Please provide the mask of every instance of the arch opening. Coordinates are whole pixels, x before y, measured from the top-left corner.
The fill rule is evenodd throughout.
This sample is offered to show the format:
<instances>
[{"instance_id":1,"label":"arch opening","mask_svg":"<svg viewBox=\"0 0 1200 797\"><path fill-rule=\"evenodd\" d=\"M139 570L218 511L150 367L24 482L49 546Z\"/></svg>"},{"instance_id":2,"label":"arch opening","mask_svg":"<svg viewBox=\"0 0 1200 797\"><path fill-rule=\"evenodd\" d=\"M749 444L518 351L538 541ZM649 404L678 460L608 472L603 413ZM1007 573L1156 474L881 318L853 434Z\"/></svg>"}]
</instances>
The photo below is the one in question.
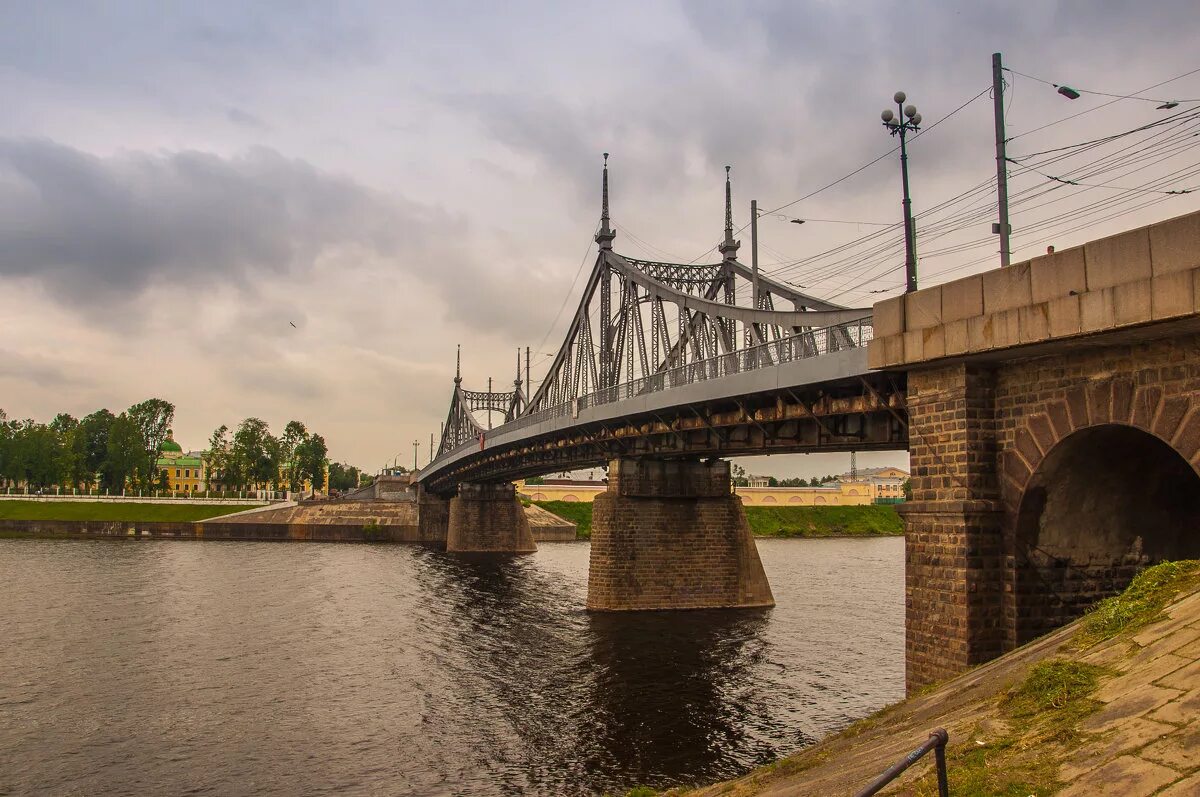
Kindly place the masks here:
<instances>
[{"instance_id":1,"label":"arch opening","mask_svg":"<svg viewBox=\"0 0 1200 797\"><path fill-rule=\"evenodd\" d=\"M1122 591L1141 569L1159 562L1200 556L1200 534L1195 527L1200 515L1200 475L1168 444L1150 434L1130 426L1108 424L1083 429L1061 440L1040 463L1023 492L1015 526L1015 641L1019 646L1080 616L1096 601Z\"/></svg>"}]
</instances>

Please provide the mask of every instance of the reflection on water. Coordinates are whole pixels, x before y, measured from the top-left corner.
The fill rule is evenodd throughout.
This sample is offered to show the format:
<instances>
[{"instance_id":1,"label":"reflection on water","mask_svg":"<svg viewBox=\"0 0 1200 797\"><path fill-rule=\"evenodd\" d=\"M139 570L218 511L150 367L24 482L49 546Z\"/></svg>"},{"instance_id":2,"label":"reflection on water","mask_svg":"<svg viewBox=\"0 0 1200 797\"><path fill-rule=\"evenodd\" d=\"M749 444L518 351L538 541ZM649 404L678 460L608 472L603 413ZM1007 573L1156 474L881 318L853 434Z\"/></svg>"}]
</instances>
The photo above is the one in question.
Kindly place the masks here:
<instances>
[{"instance_id":1,"label":"reflection on water","mask_svg":"<svg viewBox=\"0 0 1200 797\"><path fill-rule=\"evenodd\" d=\"M447 794L593 794L726 778L792 751L903 694L903 581L902 540L760 541L760 551L779 605L771 610L590 614L585 612L587 544L546 545L532 557L467 557L419 547L229 543L4 541L0 548L0 772L0 794L82 793Z\"/></svg>"}]
</instances>

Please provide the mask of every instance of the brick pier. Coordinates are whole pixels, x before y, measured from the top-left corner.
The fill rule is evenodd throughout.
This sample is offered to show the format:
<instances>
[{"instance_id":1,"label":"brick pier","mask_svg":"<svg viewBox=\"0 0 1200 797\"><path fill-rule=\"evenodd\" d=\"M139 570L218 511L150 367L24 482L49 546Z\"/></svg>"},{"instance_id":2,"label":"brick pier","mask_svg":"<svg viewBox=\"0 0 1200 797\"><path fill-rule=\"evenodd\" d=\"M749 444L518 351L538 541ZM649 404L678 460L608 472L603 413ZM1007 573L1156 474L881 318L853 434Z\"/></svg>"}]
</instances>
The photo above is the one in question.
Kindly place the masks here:
<instances>
[{"instance_id":1,"label":"brick pier","mask_svg":"<svg viewBox=\"0 0 1200 797\"><path fill-rule=\"evenodd\" d=\"M587 609L597 611L753 607L773 607L774 601L740 499L732 494L728 461L616 459L609 466L607 491L594 500Z\"/></svg>"},{"instance_id":2,"label":"brick pier","mask_svg":"<svg viewBox=\"0 0 1200 797\"><path fill-rule=\"evenodd\" d=\"M913 500L901 509L906 523L907 684L910 689L956 674L1048 632L1083 613L1094 601L1121 590L1139 570L1158 561L1200 557L1200 535L1194 530L1200 508L1200 214L1192 214L876 304L871 366L906 371Z\"/></svg>"},{"instance_id":3,"label":"brick pier","mask_svg":"<svg viewBox=\"0 0 1200 797\"><path fill-rule=\"evenodd\" d=\"M537 546L523 508L516 496L515 485L507 483L460 484L458 495L450 500L447 537L447 552L529 553L536 551Z\"/></svg>"}]
</instances>

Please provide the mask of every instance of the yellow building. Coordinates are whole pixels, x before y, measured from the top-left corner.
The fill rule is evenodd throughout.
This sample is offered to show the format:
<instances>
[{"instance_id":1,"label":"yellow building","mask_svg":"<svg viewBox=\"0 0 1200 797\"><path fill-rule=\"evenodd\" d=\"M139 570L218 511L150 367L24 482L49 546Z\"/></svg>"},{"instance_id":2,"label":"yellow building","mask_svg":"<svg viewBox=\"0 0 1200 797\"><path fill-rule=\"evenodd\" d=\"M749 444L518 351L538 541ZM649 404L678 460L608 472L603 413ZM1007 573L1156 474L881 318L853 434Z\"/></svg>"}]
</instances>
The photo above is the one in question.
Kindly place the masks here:
<instances>
[{"instance_id":1,"label":"yellow building","mask_svg":"<svg viewBox=\"0 0 1200 797\"><path fill-rule=\"evenodd\" d=\"M822 506L868 505L873 503L875 497L872 485L868 484L834 482L826 487L735 487L734 491L746 506L779 505ZM572 483L556 483L528 485L523 481L517 481L517 488L520 495L536 501L592 502L595 496L607 489L604 484Z\"/></svg>"},{"instance_id":2,"label":"yellow building","mask_svg":"<svg viewBox=\"0 0 1200 797\"><path fill-rule=\"evenodd\" d=\"M204 459L196 454L185 454L180 446L169 437L163 444L161 456L156 463L159 472L166 475L169 493L190 494L203 492L207 489Z\"/></svg>"}]
</instances>

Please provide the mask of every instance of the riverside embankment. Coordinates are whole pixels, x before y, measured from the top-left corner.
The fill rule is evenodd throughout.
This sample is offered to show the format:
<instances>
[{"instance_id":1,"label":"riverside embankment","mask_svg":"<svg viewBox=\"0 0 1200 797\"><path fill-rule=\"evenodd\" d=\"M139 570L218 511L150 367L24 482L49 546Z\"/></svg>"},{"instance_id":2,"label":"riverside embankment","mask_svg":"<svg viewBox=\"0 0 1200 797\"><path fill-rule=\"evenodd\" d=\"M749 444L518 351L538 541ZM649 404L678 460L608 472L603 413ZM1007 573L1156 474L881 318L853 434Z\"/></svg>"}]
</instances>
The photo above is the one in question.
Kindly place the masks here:
<instances>
[{"instance_id":1,"label":"riverside embankment","mask_svg":"<svg viewBox=\"0 0 1200 797\"><path fill-rule=\"evenodd\" d=\"M0 506L0 537L25 537L71 539L115 538L277 541L445 543L445 525L413 502L371 501L328 501L279 504L261 507L177 505L127 503L7 502ZM525 508L535 539L542 542L574 540L575 525L537 507Z\"/></svg>"},{"instance_id":2,"label":"riverside embankment","mask_svg":"<svg viewBox=\"0 0 1200 797\"><path fill-rule=\"evenodd\" d=\"M903 522L892 505L863 505L857 506L802 507L794 506L745 506L747 518L754 536L764 538L822 538L899 536L903 534ZM593 504L587 502L537 501L533 503L577 525L579 539L590 539Z\"/></svg>"},{"instance_id":3,"label":"riverside embankment","mask_svg":"<svg viewBox=\"0 0 1200 797\"><path fill-rule=\"evenodd\" d=\"M934 727L947 727L950 794L971 797L998 795L1085 797L1097 795L1193 797L1200 792L1200 566L1198 561L1160 565L1141 574L1123 595L1104 601L1088 616L1016 651L879 712L804 751L734 780L695 790L672 790L666 794L696 797L770 797L853 794L923 741ZM895 795L936 795L930 755L883 793Z\"/></svg>"}]
</instances>

